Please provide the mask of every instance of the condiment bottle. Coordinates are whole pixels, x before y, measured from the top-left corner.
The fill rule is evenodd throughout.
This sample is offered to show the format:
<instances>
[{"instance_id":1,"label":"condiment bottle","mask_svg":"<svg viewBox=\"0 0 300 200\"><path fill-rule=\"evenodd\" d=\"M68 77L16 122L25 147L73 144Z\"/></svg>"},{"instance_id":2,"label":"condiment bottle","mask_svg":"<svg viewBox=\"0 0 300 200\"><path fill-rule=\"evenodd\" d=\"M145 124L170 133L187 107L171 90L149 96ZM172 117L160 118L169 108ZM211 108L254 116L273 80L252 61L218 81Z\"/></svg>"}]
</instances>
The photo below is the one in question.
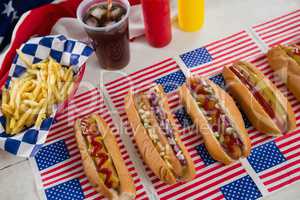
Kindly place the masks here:
<instances>
[{"instance_id":1,"label":"condiment bottle","mask_svg":"<svg viewBox=\"0 0 300 200\"><path fill-rule=\"evenodd\" d=\"M165 46L170 43L170 42L172 38L171 26L170 9L169 0L141 0L143 11L146 38L147 38L149 44L155 47L161 47Z\"/></svg>"},{"instance_id":2,"label":"condiment bottle","mask_svg":"<svg viewBox=\"0 0 300 200\"><path fill-rule=\"evenodd\" d=\"M178 22L179 26L183 31L192 32L199 30L203 25L204 21L204 12L205 0L178 0Z\"/></svg>"}]
</instances>

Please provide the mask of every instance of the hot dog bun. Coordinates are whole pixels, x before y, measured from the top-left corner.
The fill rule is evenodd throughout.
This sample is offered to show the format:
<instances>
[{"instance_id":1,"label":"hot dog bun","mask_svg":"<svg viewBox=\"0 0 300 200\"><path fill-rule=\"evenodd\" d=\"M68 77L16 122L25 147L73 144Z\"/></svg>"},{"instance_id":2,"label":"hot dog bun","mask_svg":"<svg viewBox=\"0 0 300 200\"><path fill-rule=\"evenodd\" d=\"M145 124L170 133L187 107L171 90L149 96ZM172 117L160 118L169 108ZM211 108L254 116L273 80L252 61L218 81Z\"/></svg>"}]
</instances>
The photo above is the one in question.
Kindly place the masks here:
<instances>
[{"instance_id":1,"label":"hot dog bun","mask_svg":"<svg viewBox=\"0 0 300 200\"><path fill-rule=\"evenodd\" d=\"M190 91L189 87L186 82L180 87L179 91L180 99L185 107L187 112L191 117L193 121L196 126L198 131L202 136L204 140L204 143L210 155L216 160L224 164L229 164L235 161L235 159L231 158L225 151L218 140L215 136L206 118L203 113L200 109ZM241 140L243 144L242 156L247 157L250 153L251 148L251 144L247 133L245 129L243 120L241 114L238 109L233 100L228 94L212 82L210 80L202 78L204 80L212 87L215 93L216 98L223 103L225 110L226 115L228 116L235 125L234 125ZM194 78L193 76L186 81L189 82L189 80Z\"/></svg>"},{"instance_id":2,"label":"hot dog bun","mask_svg":"<svg viewBox=\"0 0 300 200\"><path fill-rule=\"evenodd\" d=\"M187 161L187 166L183 171L182 175L180 179L182 181L189 181L193 179L195 177L196 173L193 161L186 148L182 142L179 136L179 131L178 133L179 128L177 127L176 120L175 120L168 103L168 101L165 94L162 86L161 85L157 85L152 89L156 90L161 97L164 110L167 115L167 116L174 128L174 133L177 143L182 151L183 151L183 154Z\"/></svg>"},{"instance_id":3,"label":"hot dog bun","mask_svg":"<svg viewBox=\"0 0 300 200\"><path fill-rule=\"evenodd\" d=\"M300 99L300 85L298 84L300 81L300 64L294 59L290 56L288 54L285 50L285 49L294 48L287 46L279 45L270 49L267 54L268 61L270 66L281 79L287 86L288 88L294 95L299 101ZM295 48L300 48L299 46L295 45Z\"/></svg>"},{"instance_id":4,"label":"hot dog bun","mask_svg":"<svg viewBox=\"0 0 300 200\"><path fill-rule=\"evenodd\" d=\"M133 131L135 140L137 144L139 150L145 162L153 172L157 176L164 182L168 184L173 184L179 181L187 181L193 179L195 175L195 170L194 165L186 149L182 143L179 137L177 128L174 121L173 117L167 104L167 100L161 87L159 86L153 88L162 99L163 106L163 110L172 124L175 139L186 160L186 165L182 165L177 158L170 145L168 139L163 131L160 127L159 123L155 117L154 113L151 109L151 105L146 93L138 94L134 94L131 90L126 97L125 102L125 107L129 122ZM138 104L142 102L143 104L143 108L149 113L148 120L155 133L151 134L149 130L143 123L142 118L139 112ZM165 147L168 161L165 160L162 154L158 148L158 143ZM157 137L159 142L154 142L153 137Z\"/></svg>"},{"instance_id":5,"label":"hot dog bun","mask_svg":"<svg viewBox=\"0 0 300 200\"><path fill-rule=\"evenodd\" d=\"M268 135L276 136L283 135L282 131L272 118L269 115L259 101L255 97L250 90L233 72L230 68L232 66L225 66L223 71L223 75L226 83L230 92L239 104L246 114L248 118L254 127L258 130ZM250 63L240 61L233 64L236 68L242 67L246 67L251 70L253 74L259 79L259 84L270 91L271 91L275 98L276 104L272 104L269 102L272 109L277 116L279 110L275 109L276 105L281 106L287 118L285 122L287 126L286 131L292 130L296 127L295 118L291 105L288 101L278 89L274 86L272 82L265 77L260 70ZM264 97L264 93L260 95Z\"/></svg>"},{"instance_id":6,"label":"hot dog bun","mask_svg":"<svg viewBox=\"0 0 300 200\"><path fill-rule=\"evenodd\" d=\"M88 145L83 135L81 127L81 120L77 119L74 126L76 140L78 145L82 160L85 173L92 186L94 187L96 191L100 193L109 199L118 200L130 200L135 198L136 191L135 186L132 179L122 158L119 147L113 134L111 130L104 120L95 113L88 117L96 121L98 130L102 134L103 138L103 144L112 164L117 176L119 180L119 184L118 189L109 188L105 185L103 180L99 176L95 163L90 154L88 149Z\"/></svg>"},{"instance_id":7,"label":"hot dog bun","mask_svg":"<svg viewBox=\"0 0 300 200\"><path fill-rule=\"evenodd\" d=\"M136 109L135 104L134 95L131 90L125 98L125 107L127 115L129 121L134 134L134 138L135 140L141 155L142 155L143 159L148 166L153 172L157 176L164 182L169 183L167 184L172 184L176 183L176 178L169 167L167 165L158 152L152 142L151 139L147 133L147 131L141 123L141 119L139 114Z\"/></svg>"}]
</instances>

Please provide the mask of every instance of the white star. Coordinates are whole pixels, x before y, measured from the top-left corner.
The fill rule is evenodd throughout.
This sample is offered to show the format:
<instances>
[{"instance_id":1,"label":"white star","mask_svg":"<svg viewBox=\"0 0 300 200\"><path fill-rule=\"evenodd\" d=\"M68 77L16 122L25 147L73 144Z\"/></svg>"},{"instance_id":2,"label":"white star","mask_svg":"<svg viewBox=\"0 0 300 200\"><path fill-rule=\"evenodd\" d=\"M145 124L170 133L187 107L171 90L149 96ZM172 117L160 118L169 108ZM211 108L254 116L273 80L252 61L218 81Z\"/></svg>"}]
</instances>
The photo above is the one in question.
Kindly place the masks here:
<instances>
[{"instance_id":1,"label":"white star","mask_svg":"<svg viewBox=\"0 0 300 200\"><path fill-rule=\"evenodd\" d=\"M4 14L6 14L8 18L11 14L12 13L16 12L15 11L12 5L12 1L11 0L8 4L4 4L5 7L3 11L2 10L2 14L6 15Z\"/></svg>"},{"instance_id":2,"label":"white star","mask_svg":"<svg viewBox=\"0 0 300 200\"><path fill-rule=\"evenodd\" d=\"M13 19L13 21L17 19L18 19L17 11L13 11L12 21Z\"/></svg>"}]
</instances>

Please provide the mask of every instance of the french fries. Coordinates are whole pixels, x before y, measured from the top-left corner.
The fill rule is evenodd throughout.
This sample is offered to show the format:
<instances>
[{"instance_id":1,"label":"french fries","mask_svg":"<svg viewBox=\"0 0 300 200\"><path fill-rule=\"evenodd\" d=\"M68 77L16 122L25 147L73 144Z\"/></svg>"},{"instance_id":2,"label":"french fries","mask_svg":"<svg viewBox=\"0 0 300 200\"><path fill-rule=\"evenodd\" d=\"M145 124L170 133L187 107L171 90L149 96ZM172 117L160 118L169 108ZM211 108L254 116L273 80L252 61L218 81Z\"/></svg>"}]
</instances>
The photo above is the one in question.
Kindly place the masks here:
<instances>
[{"instance_id":1,"label":"french fries","mask_svg":"<svg viewBox=\"0 0 300 200\"><path fill-rule=\"evenodd\" d=\"M50 57L36 64L31 64L29 62L21 51L17 50L18 56L28 67L26 72L22 76L12 80L8 89L4 88L2 90L1 110L6 119L6 133L12 135L20 133L24 128L34 126L39 128L43 120L52 114L53 105L60 103L66 99L70 93L74 84L74 74L71 67L62 66Z\"/></svg>"}]
</instances>

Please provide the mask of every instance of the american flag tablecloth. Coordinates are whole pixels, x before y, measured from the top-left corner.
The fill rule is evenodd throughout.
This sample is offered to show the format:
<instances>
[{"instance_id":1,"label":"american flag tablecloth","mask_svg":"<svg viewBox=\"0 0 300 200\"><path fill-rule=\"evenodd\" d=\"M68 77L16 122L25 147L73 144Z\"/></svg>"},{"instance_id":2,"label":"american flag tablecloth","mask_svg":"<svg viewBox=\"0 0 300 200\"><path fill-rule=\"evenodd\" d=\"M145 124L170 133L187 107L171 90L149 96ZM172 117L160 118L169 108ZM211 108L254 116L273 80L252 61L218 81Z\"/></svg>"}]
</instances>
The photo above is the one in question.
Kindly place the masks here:
<instances>
[{"instance_id":1,"label":"american flag tablecloth","mask_svg":"<svg viewBox=\"0 0 300 200\"><path fill-rule=\"evenodd\" d=\"M265 55L261 53L266 50L265 46L259 44L265 43L270 47L280 43L290 44L291 43L300 43L300 34L299 23L300 9L285 15L253 27L254 33L258 35L261 40L256 41L260 48L254 44L254 39L249 41L258 48L253 47L255 53L245 54L250 51L246 49L252 49L250 45L246 45L238 49L241 53L232 57L229 55L236 52L232 50L236 41L233 39L229 44L231 48L226 48L228 38L236 37L237 34L210 44L190 52L185 53L179 56L179 60L190 73L209 76L219 77L220 85L225 86L221 76L217 74L222 70L224 64L230 63L235 60L241 59L249 61L256 65L288 98L291 102L296 115L297 123L297 129L293 132L287 135L274 140L272 137L267 137L255 130L245 118L246 125L253 147L254 147L250 156L247 160L251 167L251 171L256 173L256 179L259 183L264 194L278 190L300 179L300 165L299 161L300 149L299 118L300 104L292 94L287 89L283 83L278 78L274 76L273 72L268 65ZM218 59L214 51L212 51L210 46L216 43L222 43L217 47L229 52Z\"/></svg>"},{"instance_id":2,"label":"american flag tablecloth","mask_svg":"<svg viewBox=\"0 0 300 200\"><path fill-rule=\"evenodd\" d=\"M137 71L125 76L113 80L104 86L114 108L119 115L122 123L132 140L126 144L118 138L124 158L135 181L137 188L138 199L243 199L255 199L268 195L300 180L300 104L279 79L274 76L263 53L267 47L261 44L273 45L255 31L271 24L279 29L267 31L274 42L293 43L300 42L296 36L300 26L295 26L291 23L299 23L299 10L258 25L247 31L242 31L194 50L185 53L175 58L169 58L147 67L142 67ZM240 59L246 60L255 64L288 98L291 102L297 118L297 129L289 134L275 139L261 134L252 127L248 120L244 117L245 122L253 147L251 155L247 158L228 166L224 166L212 159L203 145L202 138L195 133L195 129L184 109L180 104L177 93L177 87L185 81L186 75L197 74L210 77L210 79L222 87L225 87L223 78L220 74L224 65ZM170 106L180 127L181 137L193 159L196 166L197 174L196 178L188 183L180 183L170 186L163 183L144 165L134 165L141 162L141 158L133 155L138 155L137 149L132 148L133 152L127 153L124 146L130 145L136 146L124 110L124 97L131 88L137 91L143 91L155 84L162 84L168 97ZM77 149L72 130L74 119L95 112L100 113L108 122L113 129L117 131L99 90L95 89L76 96L70 103L67 109L61 111L43 149L33 162L36 167L42 195L47 199L102 199L91 186L83 173L79 153ZM293 20L289 22L285 22L285 26L280 26L278 21ZM288 23L290 27L288 29L284 28ZM142 170L136 170L140 166Z\"/></svg>"},{"instance_id":3,"label":"american flag tablecloth","mask_svg":"<svg viewBox=\"0 0 300 200\"><path fill-rule=\"evenodd\" d=\"M145 166L147 175L150 179L150 185L156 194L156 198L165 200L170 199L238 199L254 199L261 197L261 193L243 166L242 162L237 162L229 166L224 166L211 158L204 147L202 140L195 132L195 128L191 125L191 121L180 103L176 89L185 81L185 77L174 59L170 58L161 62L142 69L127 76L116 79L105 85L109 95L123 122L129 134L132 136L132 131L129 125L127 117L124 108L124 97L131 88L137 91L144 91L153 85L158 84L162 84L169 98L169 103L177 119L177 122L180 126L181 137L188 150L191 155L196 166L197 175L194 180L187 183L178 183L170 186L163 183L151 172L149 168ZM213 80L219 83L223 79L217 75Z\"/></svg>"},{"instance_id":4,"label":"american flag tablecloth","mask_svg":"<svg viewBox=\"0 0 300 200\"><path fill-rule=\"evenodd\" d=\"M260 41L252 37L251 31L242 31L232 35L181 55L174 60L170 58L158 63L128 75L112 81L105 85L111 99L129 133L132 134L124 109L124 97L130 88L136 91L143 91L155 84L162 84L169 97L169 103L176 117L181 128L181 137L193 159L196 166L197 174L196 179L188 183L180 183L170 186L163 183L145 166L149 178L156 194L158 199L255 199L267 195L299 180L300 178L300 131L299 126L300 104L295 98L287 89L284 84L274 77L273 72L268 65L266 58L262 50L264 49ZM237 60L246 60L253 63L286 95L291 102L297 118L297 129L291 133L282 137L276 139L264 135L254 129L244 115L245 124L249 134L253 147L251 155L247 158L228 166L223 166L212 159L207 152L200 137L195 134L194 128L190 120L185 111L179 103L176 88L184 82L185 78L184 74L197 74L210 77L210 79L225 89L225 84L221 72L224 65L232 63ZM300 41L294 38L292 43ZM178 60L179 68L175 60ZM298 29L297 25L293 28Z\"/></svg>"},{"instance_id":5,"label":"american flag tablecloth","mask_svg":"<svg viewBox=\"0 0 300 200\"><path fill-rule=\"evenodd\" d=\"M274 76L273 72L269 66L265 55L263 54L248 59L244 59L256 65L265 75L267 77L272 80L275 85L281 90L283 94L287 96L293 107L296 116L297 124L297 129L285 136L276 139L266 136L254 129L245 117L244 118L249 135L252 143L253 149L251 154L247 160L251 167L257 175L264 187L263 189L266 193L275 191L300 179L300 132L300 126L299 122L300 116L300 104L292 94L278 78ZM220 86L224 86L224 82L221 74L216 74L211 79L215 80L216 76L220 78L217 82ZM198 74L198 71L194 71L193 74ZM199 71L201 72L201 68L199 67Z\"/></svg>"},{"instance_id":6,"label":"american flag tablecloth","mask_svg":"<svg viewBox=\"0 0 300 200\"><path fill-rule=\"evenodd\" d=\"M263 23L253 26L252 25L252 30L256 33L260 40L261 40L269 47L271 47L278 44L289 44L298 43L300 40L300 9L297 10L289 13L278 17Z\"/></svg>"},{"instance_id":7,"label":"american flag tablecloth","mask_svg":"<svg viewBox=\"0 0 300 200\"><path fill-rule=\"evenodd\" d=\"M218 73L222 70L223 66L236 60L241 59L246 59L254 56L260 53L259 47L257 43L251 36L247 31L244 30L237 33L231 35L219 40L210 43L194 50L185 53L180 55L178 61L183 63L191 73L197 72L201 75L206 75L204 76L212 75Z\"/></svg>"},{"instance_id":8,"label":"american flag tablecloth","mask_svg":"<svg viewBox=\"0 0 300 200\"><path fill-rule=\"evenodd\" d=\"M45 145L31 162L36 169L38 182L40 183L39 188L44 199L52 200L63 199L68 199L77 200L86 199L90 200L103 198L97 193L89 183L83 171L79 150L78 150L74 134L73 126L76 119L81 118L92 113L98 113L109 124L116 136L123 157L136 186L137 194L137 199L141 200L148 199L144 187L131 159L125 147L122 142L116 126L114 126L112 118L103 98L98 89L93 89L75 96L68 104L67 107L59 112L56 116L56 122L51 129Z\"/></svg>"}]
</instances>

